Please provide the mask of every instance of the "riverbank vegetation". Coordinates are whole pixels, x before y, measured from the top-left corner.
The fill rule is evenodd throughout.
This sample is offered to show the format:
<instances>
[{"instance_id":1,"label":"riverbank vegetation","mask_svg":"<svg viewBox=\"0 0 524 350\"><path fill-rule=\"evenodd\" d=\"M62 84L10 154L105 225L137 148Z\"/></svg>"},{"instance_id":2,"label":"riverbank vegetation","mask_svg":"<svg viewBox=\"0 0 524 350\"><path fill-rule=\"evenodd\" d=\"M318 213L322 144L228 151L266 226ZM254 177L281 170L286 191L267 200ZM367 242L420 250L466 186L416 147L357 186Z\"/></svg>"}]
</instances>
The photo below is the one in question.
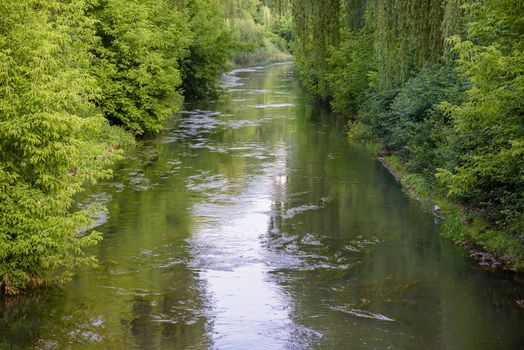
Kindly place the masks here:
<instances>
[{"instance_id":1,"label":"riverbank vegetation","mask_svg":"<svg viewBox=\"0 0 524 350\"><path fill-rule=\"evenodd\" d=\"M269 2L249 0L63 0L7 0L0 3L0 151L0 292L12 294L32 285L64 281L70 278L72 269L81 264L95 264L94 258L83 253L83 248L95 244L102 237L91 229L93 215L99 208L72 210L74 195L88 185L111 175L108 165L122 156L122 148L134 142L133 136L139 137L160 131L166 119L179 111L184 98L195 99L217 95L219 74L228 68L233 58L255 52L255 48L267 48L269 60L277 50L284 54L291 39L288 35L289 14ZM251 37L244 32L247 28L254 33Z\"/></svg>"},{"instance_id":2,"label":"riverbank vegetation","mask_svg":"<svg viewBox=\"0 0 524 350\"><path fill-rule=\"evenodd\" d=\"M524 16L524 3L520 1L463 0L430 0L421 2L410 0L347 0L297 1L293 2L296 45L295 49L298 74L304 86L318 98L329 102L334 110L351 116L350 138L378 145L386 159L405 171L403 178L409 180L410 187L441 203L447 235L459 242L472 242L504 258L507 268L524 269Z\"/></svg>"},{"instance_id":3,"label":"riverbank vegetation","mask_svg":"<svg viewBox=\"0 0 524 350\"><path fill-rule=\"evenodd\" d=\"M74 196L86 186L111 175L108 165L122 157L122 149L133 143L135 138L159 132L167 119L180 109L184 99L201 99L218 96L218 75L231 67L289 59L293 50L299 79L312 94L329 103L335 111L351 116L350 138L373 144L413 191L440 204L448 234L458 242L473 242L504 257L509 268L524 269L524 43L523 2L507 0L430 0L423 2L411 0L144 0L7 0L1 2L0 35L0 291L11 294L32 285L67 280L75 266L96 262L82 250L102 239L91 227L96 207L73 211Z\"/></svg>"},{"instance_id":4,"label":"riverbank vegetation","mask_svg":"<svg viewBox=\"0 0 524 350\"><path fill-rule=\"evenodd\" d=\"M290 55L291 43L293 39L291 9L288 1L272 0L258 1L260 0L222 0L224 5L226 21L235 32L238 37L238 46L236 51L231 58L231 63L235 66L251 66L257 64L292 60L292 56Z\"/></svg>"}]
</instances>

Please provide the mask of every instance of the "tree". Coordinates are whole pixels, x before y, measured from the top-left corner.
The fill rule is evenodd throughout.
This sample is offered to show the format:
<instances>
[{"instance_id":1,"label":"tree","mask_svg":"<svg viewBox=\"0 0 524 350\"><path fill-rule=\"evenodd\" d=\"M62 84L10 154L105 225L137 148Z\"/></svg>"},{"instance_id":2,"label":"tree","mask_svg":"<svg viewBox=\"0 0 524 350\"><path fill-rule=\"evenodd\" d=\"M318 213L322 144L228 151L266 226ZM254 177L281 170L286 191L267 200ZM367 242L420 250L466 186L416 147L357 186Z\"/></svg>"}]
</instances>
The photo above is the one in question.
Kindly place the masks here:
<instances>
[{"instance_id":1,"label":"tree","mask_svg":"<svg viewBox=\"0 0 524 350\"><path fill-rule=\"evenodd\" d=\"M89 17L96 21L96 33L101 43L93 48L93 52L96 58L92 67L92 74L97 77L101 92L95 99L96 104L112 124L123 126L137 135L141 135L160 131L166 118L175 114L183 102L180 88L182 81L178 61L187 54L187 49L193 39L185 14L169 1L101 0L93 3L88 12Z\"/></svg>"},{"instance_id":2,"label":"tree","mask_svg":"<svg viewBox=\"0 0 524 350\"><path fill-rule=\"evenodd\" d=\"M472 85L466 92L466 101L458 105L447 103L441 106L453 119L456 139L460 141L463 150L461 160L461 165L455 169L441 169L438 176L449 189L449 193L479 208L490 221L504 227L510 226L513 231L521 233L524 226L524 118L524 22L522 16L524 6L523 2L486 0L472 2L467 8L470 13L471 21L468 25L467 39L463 40L458 35L449 39L453 47L453 53L457 55L458 69Z\"/></svg>"},{"instance_id":3,"label":"tree","mask_svg":"<svg viewBox=\"0 0 524 350\"><path fill-rule=\"evenodd\" d=\"M223 72L226 68L227 61L231 56L235 48L233 33L229 28L225 26L225 20L221 5L218 0L192 0L187 4L190 15L190 26L195 38L189 48L189 55L182 62L183 89L187 98L192 99L199 99L208 96L214 96L218 91L218 75Z\"/></svg>"},{"instance_id":4,"label":"tree","mask_svg":"<svg viewBox=\"0 0 524 350\"><path fill-rule=\"evenodd\" d=\"M93 244L101 238L96 232L79 229L89 227L91 214L88 210L70 212L73 195L81 190L82 185L110 174L102 167L114 156L105 151L106 145L96 140L106 123L89 100L89 96L97 95L96 80L86 72L88 62L87 47L94 41L90 26L83 15L83 0L74 0L59 2L50 0L26 1L7 0L0 3L0 79L0 288L9 293L15 293L20 289L39 282L63 280L70 276L69 269L79 264L94 262L93 258L82 254L82 248Z\"/></svg>"}]
</instances>

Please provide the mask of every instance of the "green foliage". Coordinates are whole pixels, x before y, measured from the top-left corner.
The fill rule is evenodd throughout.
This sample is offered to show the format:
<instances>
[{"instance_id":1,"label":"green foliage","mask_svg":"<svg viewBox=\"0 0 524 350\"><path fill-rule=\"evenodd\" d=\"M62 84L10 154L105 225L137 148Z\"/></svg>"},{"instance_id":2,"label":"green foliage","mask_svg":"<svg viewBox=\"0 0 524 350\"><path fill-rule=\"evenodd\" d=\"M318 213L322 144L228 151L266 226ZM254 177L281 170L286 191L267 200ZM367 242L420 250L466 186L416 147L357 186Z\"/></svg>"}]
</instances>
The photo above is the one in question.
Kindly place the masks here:
<instances>
[{"instance_id":1,"label":"green foliage","mask_svg":"<svg viewBox=\"0 0 524 350\"><path fill-rule=\"evenodd\" d=\"M453 149L449 149L446 137L449 133L450 123L445 114L435 107L440 101L453 101L459 98L461 91L460 83L453 73L447 67L429 66L423 69L402 87L389 108L382 132L386 146L400 155L407 163L408 170L416 172L422 172L431 177L437 166L447 163L453 164L456 157L453 153Z\"/></svg>"},{"instance_id":2,"label":"green foliage","mask_svg":"<svg viewBox=\"0 0 524 350\"><path fill-rule=\"evenodd\" d=\"M330 49L334 47L338 47L340 39L341 7L341 0L331 0L317 1L313 0L301 1L296 0L292 2L293 6L293 14L295 34L295 46L293 50L295 57L296 70L301 81L305 88L317 97L323 100L328 100L331 95L326 77L327 69L327 62L329 58Z\"/></svg>"},{"instance_id":3,"label":"green foliage","mask_svg":"<svg viewBox=\"0 0 524 350\"><path fill-rule=\"evenodd\" d=\"M357 121L353 121L348 123L348 137L350 141L358 142L363 143L377 142L376 136L372 128L367 124Z\"/></svg>"},{"instance_id":4,"label":"green foliage","mask_svg":"<svg viewBox=\"0 0 524 350\"><path fill-rule=\"evenodd\" d=\"M524 29L522 15L524 8L523 2L505 1L478 1L470 4L473 20L469 25L468 36L469 40L462 40L457 36L449 39L458 58L458 70L471 81L472 85L466 92L466 101L460 104L446 103L442 104L442 109L453 119L455 136L459 140L463 150L460 166L454 169L440 169L438 176L448 188L450 193L479 208L489 220L502 226L508 226L515 232L521 233L524 226L524 132L523 126L524 114Z\"/></svg>"},{"instance_id":5,"label":"green foliage","mask_svg":"<svg viewBox=\"0 0 524 350\"><path fill-rule=\"evenodd\" d=\"M413 0L347 0L297 1L293 2L296 43L296 69L303 85L320 99L329 99L334 110L354 116L356 110L358 115L350 127L350 138L372 143L366 123L380 140L386 154L394 153L410 173L406 178L415 178L447 192L449 197L480 214L493 228L491 235L472 234L467 237L490 249L514 254L518 250L507 248L524 237L524 85L524 3L520 1L477 0L468 2L461 0L430 0L421 2Z\"/></svg>"},{"instance_id":6,"label":"green foliage","mask_svg":"<svg viewBox=\"0 0 524 350\"><path fill-rule=\"evenodd\" d=\"M189 56L182 61L182 71L184 95L190 99L200 99L206 97L216 97L218 91L218 82L217 78L219 74L226 70L227 62L235 49L233 33L230 29L224 26L224 17L220 3L216 0L193 0L188 3L189 12L191 17L190 22L191 29L196 39L191 44L189 48Z\"/></svg>"},{"instance_id":7,"label":"green foliage","mask_svg":"<svg viewBox=\"0 0 524 350\"><path fill-rule=\"evenodd\" d=\"M88 13L90 17L96 20L96 33L100 40L100 45L95 46L93 51L96 57L92 69L93 74L97 77L101 92L95 99L97 105L113 124L123 126L137 135L160 131L164 121L178 110L182 102L181 92L177 89L183 83L178 68L178 60L187 54L187 48L193 38L184 15L168 2L151 0L146 1L130 0L100 0L93 4Z\"/></svg>"},{"instance_id":8,"label":"green foliage","mask_svg":"<svg viewBox=\"0 0 524 350\"><path fill-rule=\"evenodd\" d=\"M117 147L133 143L130 133L114 125L120 125L137 135L160 131L165 119L177 111L182 102L180 62L185 58L184 85L191 94L203 93L213 89L231 49L231 34L223 25L224 20L217 0L176 1L166 0L127 1L119 0L32 0L24 1L6 0L0 4L3 15L0 19L0 292L13 293L32 285L49 282L63 282L71 276L71 269L81 264L94 264L96 259L83 253L83 248L94 244L102 237L89 228L97 208L73 211L73 197L86 186L112 173L106 167L121 155Z\"/></svg>"},{"instance_id":9,"label":"green foliage","mask_svg":"<svg viewBox=\"0 0 524 350\"><path fill-rule=\"evenodd\" d=\"M363 101L369 86L369 72L375 69L373 58L373 35L366 28L358 31L352 32L343 39L340 47L331 49L330 56L327 60L328 64L328 71L326 78L332 100L331 103L333 109L338 112L345 112L350 114L354 114Z\"/></svg>"},{"instance_id":10,"label":"green foliage","mask_svg":"<svg viewBox=\"0 0 524 350\"><path fill-rule=\"evenodd\" d=\"M441 0L377 0L373 18L374 22L376 57L381 86L385 89L391 89L401 86L419 69L423 67L428 63L437 63L441 57L443 45L442 22L444 16L443 5L445 1Z\"/></svg>"},{"instance_id":11,"label":"green foliage","mask_svg":"<svg viewBox=\"0 0 524 350\"><path fill-rule=\"evenodd\" d=\"M69 277L68 269L83 263L94 263L93 258L82 254L82 248L96 243L101 237L94 231L79 231L80 227L89 227L91 215L89 211L70 212L73 195L82 189L82 185L110 174L104 167L117 153L106 151L107 145L96 141L94 137L99 136L103 128L109 128L87 97L97 93L96 80L87 73L88 57L86 46L93 42L93 35L82 12L83 1L2 1L0 9L4 15L0 18L0 230L0 289L7 293L15 293L21 288L46 281L60 281ZM49 275L49 271L63 271L59 274Z\"/></svg>"},{"instance_id":12,"label":"green foliage","mask_svg":"<svg viewBox=\"0 0 524 350\"><path fill-rule=\"evenodd\" d=\"M349 108L344 100L355 100L355 91L345 91L341 78L337 79L339 71L346 71L350 78L356 78L354 90L366 85L366 70L376 70L379 78L378 82L383 90L394 89L404 84L416 70L428 63L435 63L440 60L443 49L443 39L441 28L444 15L443 0L430 0L422 2L414 0L345 0L301 1L295 0L293 4L297 44L296 53L297 71L306 88L321 99L334 99L333 105L338 110Z\"/></svg>"},{"instance_id":13,"label":"green foliage","mask_svg":"<svg viewBox=\"0 0 524 350\"><path fill-rule=\"evenodd\" d=\"M273 26L273 32L283 39L285 39L286 47L289 51L291 48L291 44L294 40L292 16L283 16L279 17Z\"/></svg>"},{"instance_id":14,"label":"green foliage","mask_svg":"<svg viewBox=\"0 0 524 350\"><path fill-rule=\"evenodd\" d=\"M359 121L350 121L348 124L348 140L352 143L359 143L365 145L367 151L372 154L377 154L380 149L380 143L372 129L369 125Z\"/></svg>"},{"instance_id":15,"label":"green foliage","mask_svg":"<svg viewBox=\"0 0 524 350\"><path fill-rule=\"evenodd\" d=\"M274 61L282 61L292 59L288 52L289 46L285 39L272 32L267 28L256 23L252 20L248 19L240 19L235 22L234 28L241 44L237 46L237 49L233 57L234 64L241 66L246 66Z\"/></svg>"},{"instance_id":16,"label":"green foliage","mask_svg":"<svg viewBox=\"0 0 524 350\"><path fill-rule=\"evenodd\" d=\"M291 16L288 6L288 0L222 0L226 19L230 29L234 32L235 42L234 53L232 59L234 64L240 66L246 66L274 61L291 60L289 53L290 47L290 42L293 38L291 30Z\"/></svg>"}]
</instances>

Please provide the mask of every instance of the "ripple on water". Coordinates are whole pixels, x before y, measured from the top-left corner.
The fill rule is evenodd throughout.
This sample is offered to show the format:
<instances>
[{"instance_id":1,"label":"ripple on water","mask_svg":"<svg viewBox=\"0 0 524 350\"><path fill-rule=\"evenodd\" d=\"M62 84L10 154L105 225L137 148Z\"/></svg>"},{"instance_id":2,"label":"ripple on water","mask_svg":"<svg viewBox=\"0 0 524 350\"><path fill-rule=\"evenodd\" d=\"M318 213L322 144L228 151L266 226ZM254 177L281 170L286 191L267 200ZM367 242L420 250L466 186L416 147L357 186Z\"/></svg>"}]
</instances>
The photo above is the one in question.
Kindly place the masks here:
<instances>
[{"instance_id":1,"label":"ripple on water","mask_svg":"<svg viewBox=\"0 0 524 350\"><path fill-rule=\"evenodd\" d=\"M136 191L141 192L148 191L152 189L153 187L157 185L157 184L152 183L150 179L146 177L142 171L138 172L135 172L129 173L130 177L128 179L129 187Z\"/></svg>"},{"instance_id":2,"label":"ripple on water","mask_svg":"<svg viewBox=\"0 0 524 350\"><path fill-rule=\"evenodd\" d=\"M128 296L139 297L144 298L150 296L159 296L163 295L162 293L158 292L153 292L148 289L140 288L128 289L119 287L104 285L100 285L97 287L101 288L106 289L113 291L113 294L117 296Z\"/></svg>"},{"instance_id":3,"label":"ripple on water","mask_svg":"<svg viewBox=\"0 0 524 350\"><path fill-rule=\"evenodd\" d=\"M301 214L307 211L316 210L321 209L322 207L318 205L312 204L306 204L308 205L303 205L288 209L282 216L283 219L290 219L299 214Z\"/></svg>"},{"instance_id":4,"label":"ripple on water","mask_svg":"<svg viewBox=\"0 0 524 350\"><path fill-rule=\"evenodd\" d=\"M239 76L234 75L234 72L231 72L227 73L223 73L221 77L221 81L220 86L223 88L229 88L236 87L244 85L244 83L241 83L242 78L238 77Z\"/></svg>"},{"instance_id":5,"label":"ripple on water","mask_svg":"<svg viewBox=\"0 0 524 350\"><path fill-rule=\"evenodd\" d=\"M384 315L379 313L375 313L368 311L357 309L354 308L348 305L344 305L346 306L339 306L331 307L332 310L339 311L355 317L363 318L372 319L380 321L394 322L394 319L388 317Z\"/></svg>"},{"instance_id":6,"label":"ripple on water","mask_svg":"<svg viewBox=\"0 0 524 350\"><path fill-rule=\"evenodd\" d=\"M93 317L86 322L81 323L77 325L77 328L69 331L68 335L72 342L83 344L89 344L100 343L105 338L100 334L105 322L104 316L97 316Z\"/></svg>"},{"instance_id":7,"label":"ripple on water","mask_svg":"<svg viewBox=\"0 0 524 350\"><path fill-rule=\"evenodd\" d=\"M53 340L49 339L39 339L32 348L32 349L39 350L46 350L59 349L59 345L58 341Z\"/></svg>"},{"instance_id":8,"label":"ripple on water","mask_svg":"<svg viewBox=\"0 0 524 350\"><path fill-rule=\"evenodd\" d=\"M241 89L235 88L233 89L228 89L227 91L228 93L235 92L244 92L248 94L254 95L267 94L272 92L270 90L260 89Z\"/></svg>"},{"instance_id":9,"label":"ripple on water","mask_svg":"<svg viewBox=\"0 0 524 350\"><path fill-rule=\"evenodd\" d=\"M78 208L84 210L91 210L95 208L97 209L92 218L95 222L89 227L81 228L80 231L84 233L90 228L95 228L100 226L106 223L109 219L109 213L104 207L112 200L112 196L105 192L100 192L89 195L85 200L77 204Z\"/></svg>"},{"instance_id":10,"label":"ripple on water","mask_svg":"<svg viewBox=\"0 0 524 350\"><path fill-rule=\"evenodd\" d=\"M278 104L261 104L251 105L247 105L247 107L260 109L275 108L293 107L297 106L293 103L282 103Z\"/></svg>"},{"instance_id":11,"label":"ripple on water","mask_svg":"<svg viewBox=\"0 0 524 350\"><path fill-rule=\"evenodd\" d=\"M176 159L173 159L166 162L155 171L155 173L157 177L162 179L166 179L170 178L173 174L178 173L182 167L182 162Z\"/></svg>"},{"instance_id":12,"label":"ripple on water","mask_svg":"<svg viewBox=\"0 0 524 350\"><path fill-rule=\"evenodd\" d=\"M231 119L232 115L216 112L197 110L180 112L183 116L179 121L178 127L160 138L156 143L165 144L176 142L184 142L188 144L190 148L208 148L213 149L209 145L210 140L206 135L220 128L231 129L233 130L245 127L254 127L260 124L261 120L247 120L235 118Z\"/></svg>"},{"instance_id":13,"label":"ripple on water","mask_svg":"<svg viewBox=\"0 0 524 350\"><path fill-rule=\"evenodd\" d=\"M116 181L109 184L110 187L114 188L114 192L119 193L125 190L125 185L121 182L116 182Z\"/></svg>"},{"instance_id":14,"label":"ripple on water","mask_svg":"<svg viewBox=\"0 0 524 350\"><path fill-rule=\"evenodd\" d=\"M190 111L184 111L180 112L183 116L179 121L178 127L175 133L183 136L185 135L190 136L210 130L215 129L220 122L216 117L221 115L221 112L211 111L207 111L197 109Z\"/></svg>"},{"instance_id":15,"label":"ripple on water","mask_svg":"<svg viewBox=\"0 0 524 350\"><path fill-rule=\"evenodd\" d=\"M237 129L245 127L255 127L259 125L261 123L257 120L243 120L236 119L232 120L228 120L223 122L223 126L228 129Z\"/></svg>"},{"instance_id":16,"label":"ripple on water","mask_svg":"<svg viewBox=\"0 0 524 350\"><path fill-rule=\"evenodd\" d=\"M219 192L226 191L230 187L230 183L225 177L218 175L212 175L208 172L203 172L196 175L190 176L186 178L186 188L190 191L200 192L201 193L210 195L213 192Z\"/></svg>"},{"instance_id":17,"label":"ripple on water","mask_svg":"<svg viewBox=\"0 0 524 350\"><path fill-rule=\"evenodd\" d=\"M369 239L363 239L361 235L354 239L346 238L345 239L324 237L308 233L306 234L292 234L280 231L277 227L273 227L265 234L260 238L266 248L266 259L272 267L278 269L307 271L324 270L333 270L348 271L362 262L363 255L368 253L372 247L381 242L373 237Z\"/></svg>"},{"instance_id":18,"label":"ripple on water","mask_svg":"<svg viewBox=\"0 0 524 350\"><path fill-rule=\"evenodd\" d=\"M230 75L234 75L240 73L249 73L258 72L256 71L262 68L260 67L258 67L254 66L256 67L251 67L241 68L235 69L229 72Z\"/></svg>"},{"instance_id":19,"label":"ripple on water","mask_svg":"<svg viewBox=\"0 0 524 350\"><path fill-rule=\"evenodd\" d=\"M176 253L184 249L185 244L178 243L175 247L173 244L167 244L154 248L153 250L149 249L142 250L138 255L131 257L131 259L136 266L136 270L151 269L169 269L186 264L188 262L186 257L181 257Z\"/></svg>"}]
</instances>

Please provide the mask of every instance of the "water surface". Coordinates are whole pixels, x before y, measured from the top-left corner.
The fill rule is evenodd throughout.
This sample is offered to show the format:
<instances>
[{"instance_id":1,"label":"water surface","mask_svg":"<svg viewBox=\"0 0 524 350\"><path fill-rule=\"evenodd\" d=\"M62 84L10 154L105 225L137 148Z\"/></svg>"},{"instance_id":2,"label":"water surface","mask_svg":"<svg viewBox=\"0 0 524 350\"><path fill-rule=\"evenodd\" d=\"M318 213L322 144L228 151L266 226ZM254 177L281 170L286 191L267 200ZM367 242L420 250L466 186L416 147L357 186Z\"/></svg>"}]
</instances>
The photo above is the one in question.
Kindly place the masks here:
<instances>
[{"instance_id":1,"label":"water surface","mask_svg":"<svg viewBox=\"0 0 524 350\"><path fill-rule=\"evenodd\" d=\"M357 146L349 146L344 134L344 121L315 106L299 88L289 63L234 71L222 77L225 93L220 100L190 105L157 138L145 142L115 167L115 179L91 189L80 198L80 204L102 203L109 209L99 217L97 229L104 233L104 240L91 252L99 258L100 269L85 268L66 286L32 293L0 303L0 348L10 349L476 349L524 349L524 311L515 307L515 300L524 298L523 283L510 274L485 272L475 265L464 251L441 239L433 217L422 211L418 203L409 199L380 163Z\"/></svg>"}]
</instances>

